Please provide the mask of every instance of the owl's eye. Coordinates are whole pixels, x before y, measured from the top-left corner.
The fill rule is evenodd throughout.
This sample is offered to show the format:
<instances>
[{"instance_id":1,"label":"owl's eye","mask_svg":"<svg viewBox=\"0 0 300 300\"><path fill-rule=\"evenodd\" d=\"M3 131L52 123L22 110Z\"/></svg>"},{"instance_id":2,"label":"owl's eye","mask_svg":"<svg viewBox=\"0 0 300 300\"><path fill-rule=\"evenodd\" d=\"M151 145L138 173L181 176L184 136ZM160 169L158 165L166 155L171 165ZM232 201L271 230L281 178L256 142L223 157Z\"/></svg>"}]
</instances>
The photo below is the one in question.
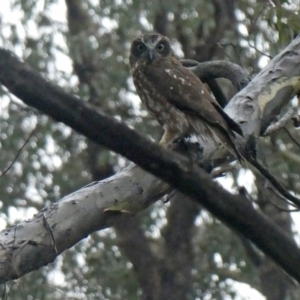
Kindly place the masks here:
<instances>
[{"instance_id":1,"label":"owl's eye","mask_svg":"<svg viewBox=\"0 0 300 300\"><path fill-rule=\"evenodd\" d=\"M139 50L137 51L141 53L144 52L145 48L146 48L144 44L140 43L136 46L136 49Z\"/></svg>"},{"instance_id":2,"label":"owl's eye","mask_svg":"<svg viewBox=\"0 0 300 300\"><path fill-rule=\"evenodd\" d=\"M162 52L163 51L165 47L163 43L159 43L156 47L156 48L158 52Z\"/></svg>"}]
</instances>

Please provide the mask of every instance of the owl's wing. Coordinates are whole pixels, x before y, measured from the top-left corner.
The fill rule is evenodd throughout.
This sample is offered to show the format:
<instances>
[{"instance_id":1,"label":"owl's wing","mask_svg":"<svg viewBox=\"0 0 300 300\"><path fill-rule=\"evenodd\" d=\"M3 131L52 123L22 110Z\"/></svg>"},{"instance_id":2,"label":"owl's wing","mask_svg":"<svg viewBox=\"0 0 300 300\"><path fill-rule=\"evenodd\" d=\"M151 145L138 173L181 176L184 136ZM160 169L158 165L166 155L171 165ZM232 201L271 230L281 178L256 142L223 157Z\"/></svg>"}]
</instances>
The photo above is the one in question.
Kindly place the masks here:
<instances>
[{"instance_id":1,"label":"owl's wing","mask_svg":"<svg viewBox=\"0 0 300 300\"><path fill-rule=\"evenodd\" d=\"M210 94L203 83L202 83L198 77L179 63L174 63L167 61L160 61L158 65L149 65L144 69L145 74L159 92L166 97L167 101L186 114L195 115L202 119L213 126L222 127L221 129L226 130L229 128L241 135L243 134L240 126L229 117Z\"/></svg>"},{"instance_id":2,"label":"owl's wing","mask_svg":"<svg viewBox=\"0 0 300 300\"><path fill-rule=\"evenodd\" d=\"M214 101L212 103L221 116L223 117L230 128L230 129L234 131L240 135L243 136L243 132L240 126L232 119L228 116L219 104L215 99L211 97Z\"/></svg>"}]
</instances>

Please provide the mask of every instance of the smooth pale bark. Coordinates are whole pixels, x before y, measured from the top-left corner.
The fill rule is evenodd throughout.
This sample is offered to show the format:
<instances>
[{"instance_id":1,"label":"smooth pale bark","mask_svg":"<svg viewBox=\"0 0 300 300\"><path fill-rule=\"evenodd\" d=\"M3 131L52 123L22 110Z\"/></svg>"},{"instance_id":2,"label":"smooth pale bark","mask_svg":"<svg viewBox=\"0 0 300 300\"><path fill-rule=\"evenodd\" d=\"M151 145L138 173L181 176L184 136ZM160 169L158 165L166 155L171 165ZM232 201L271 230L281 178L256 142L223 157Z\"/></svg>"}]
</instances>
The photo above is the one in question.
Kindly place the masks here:
<instances>
[{"instance_id":1,"label":"smooth pale bark","mask_svg":"<svg viewBox=\"0 0 300 300\"><path fill-rule=\"evenodd\" d=\"M231 99L225 110L242 128L243 132L246 137L253 134L257 137L266 130L270 123L286 104L288 104L292 97L300 93L300 37L298 36L284 50L271 60L267 66L242 90Z\"/></svg>"},{"instance_id":2,"label":"smooth pale bark","mask_svg":"<svg viewBox=\"0 0 300 300\"><path fill-rule=\"evenodd\" d=\"M32 219L21 222L1 232L0 237L1 244L0 251L0 282L5 282L8 280L17 278L54 260L58 254L71 247L94 231L106 228L112 225L116 219L131 217L135 213L147 207L162 197L166 192L168 185L136 165L132 164L115 175L103 181L93 183L63 198L59 201L45 208L33 217ZM116 204L114 208L123 209L123 213L111 211L104 213L104 210ZM116 205L120 202L120 206Z\"/></svg>"}]
</instances>

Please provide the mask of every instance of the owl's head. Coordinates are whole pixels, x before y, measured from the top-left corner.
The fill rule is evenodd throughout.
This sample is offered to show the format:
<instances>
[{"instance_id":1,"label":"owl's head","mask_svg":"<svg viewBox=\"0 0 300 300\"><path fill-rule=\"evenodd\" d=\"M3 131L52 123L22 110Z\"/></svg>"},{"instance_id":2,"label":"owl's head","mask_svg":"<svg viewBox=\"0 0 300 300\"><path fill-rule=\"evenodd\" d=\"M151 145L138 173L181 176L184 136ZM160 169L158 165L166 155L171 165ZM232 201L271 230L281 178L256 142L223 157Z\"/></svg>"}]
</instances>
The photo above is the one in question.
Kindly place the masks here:
<instances>
[{"instance_id":1,"label":"owl's head","mask_svg":"<svg viewBox=\"0 0 300 300\"><path fill-rule=\"evenodd\" d=\"M134 39L131 46L130 57L130 62L131 68L135 62L142 60L149 63L156 60L164 58L168 58L173 55L173 51L171 47L169 39L166 37L157 33L152 33L146 34L141 35Z\"/></svg>"}]
</instances>

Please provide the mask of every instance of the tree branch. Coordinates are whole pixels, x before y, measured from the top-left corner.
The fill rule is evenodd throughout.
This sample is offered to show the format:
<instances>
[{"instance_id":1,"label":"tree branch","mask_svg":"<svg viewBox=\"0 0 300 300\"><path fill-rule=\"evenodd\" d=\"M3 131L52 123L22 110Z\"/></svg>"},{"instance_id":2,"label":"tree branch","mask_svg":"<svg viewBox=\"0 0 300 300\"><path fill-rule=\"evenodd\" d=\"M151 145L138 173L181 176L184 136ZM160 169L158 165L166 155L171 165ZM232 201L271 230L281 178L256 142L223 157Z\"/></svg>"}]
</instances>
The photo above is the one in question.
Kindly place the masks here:
<instances>
[{"instance_id":1,"label":"tree branch","mask_svg":"<svg viewBox=\"0 0 300 300\"><path fill-rule=\"evenodd\" d=\"M182 66L188 67L192 71L204 82L208 80L219 78L225 78L231 81L231 82L236 88L239 91L247 85L250 81L249 75L245 69L234 63L224 61L220 61L216 60L217 61L204 62L200 63L194 60L186 59L181 59Z\"/></svg>"},{"instance_id":2,"label":"tree branch","mask_svg":"<svg viewBox=\"0 0 300 300\"><path fill-rule=\"evenodd\" d=\"M62 122L95 141L121 154L197 201L223 222L246 237L275 261L289 274L300 282L300 267L294 262L300 260L300 252L296 243L267 218L259 213L252 205L239 195L232 195L212 181L210 177L187 158L161 147L138 134L121 123L88 107L76 97L66 94L62 90L45 80L7 51L0 49L0 82L23 101L57 120ZM126 212L135 213L151 204L168 190L168 185L135 166L131 166L113 177L81 189L58 202L44 209L32 219L7 229L0 234L1 247L0 252L1 261L0 276L2 282L15 278L52 261L56 255L48 229L50 227L58 254L92 232L111 225L116 219L128 216ZM268 125L270 120L274 117L274 105L277 111L285 105L290 98L299 91L298 81L300 70L300 60L298 52L300 48L300 38L298 38L270 63L251 83L232 99L225 109L236 121L240 122L245 133L257 136L261 131L258 117L262 118L262 124ZM114 213L114 209L104 210L111 207L117 208ZM43 226L45 218L48 226ZM279 75L286 78L280 80Z\"/></svg>"},{"instance_id":3,"label":"tree branch","mask_svg":"<svg viewBox=\"0 0 300 300\"><path fill-rule=\"evenodd\" d=\"M71 247L78 242L94 231L106 228L113 225L117 219L119 221L132 215L129 214L117 212L104 213L105 209L121 202L126 208L126 203L130 208L132 213L137 212L149 206L162 197L167 191L168 185L135 165L132 164L119 173L104 180L99 182L95 182L67 196L56 203L45 208L31 219L20 223L5 230L0 233L0 284L9 280L18 278L31 271L46 265L54 260L58 254ZM45 227L45 219L48 225Z\"/></svg>"},{"instance_id":4,"label":"tree branch","mask_svg":"<svg viewBox=\"0 0 300 300\"><path fill-rule=\"evenodd\" d=\"M300 144L299 142L292 134L286 127L284 127L282 128L293 142L300 148Z\"/></svg>"},{"instance_id":5,"label":"tree branch","mask_svg":"<svg viewBox=\"0 0 300 300\"><path fill-rule=\"evenodd\" d=\"M118 240L118 245L123 254L125 254L132 264L143 291L143 299L160 299L159 295L161 291L161 275L160 277L161 262L151 250L150 244L141 226L140 218L137 217L119 221L118 221L113 225L116 231Z\"/></svg>"},{"instance_id":6,"label":"tree branch","mask_svg":"<svg viewBox=\"0 0 300 300\"><path fill-rule=\"evenodd\" d=\"M290 108L280 119L273 124L270 125L262 135L265 136L267 136L283 128L287 123L287 122L291 120L292 118L296 113L296 109L294 108Z\"/></svg>"},{"instance_id":7,"label":"tree branch","mask_svg":"<svg viewBox=\"0 0 300 300\"><path fill-rule=\"evenodd\" d=\"M245 139L251 136L258 137L263 133L283 107L289 102L291 98L299 93L300 89L300 37L296 37L282 52L272 59L269 63L246 87L233 97L225 108L226 113L238 123L242 127Z\"/></svg>"},{"instance_id":8,"label":"tree branch","mask_svg":"<svg viewBox=\"0 0 300 300\"><path fill-rule=\"evenodd\" d=\"M204 62L200 63L194 60L186 59L180 59L182 65L188 68L198 76L203 82L208 84L216 99L222 108L226 106L228 102L222 90L218 84L215 79L218 78L225 78L231 81L234 87L239 91L247 85L250 81L248 73L244 69L238 65L230 62L222 61L218 61Z\"/></svg>"},{"instance_id":9,"label":"tree branch","mask_svg":"<svg viewBox=\"0 0 300 300\"><path fill-rule=\"evenodd\" d=\"M161 285L163 286L162 293L163 293L159 299L167 299L171 300L184 299L192 288L192 270L194 265L193 240L193 234L195 227L195 220L201 210L201 206L187 198L187 197L179 192L177 190L171 200L171 205L167 212L167 218L168 222L162 231L162 236L164 240L164 250L163 255L165 264L162 267L162 274L172 274L172 276L162 276L162 280Z\"/></svg>"}]
</instances>

